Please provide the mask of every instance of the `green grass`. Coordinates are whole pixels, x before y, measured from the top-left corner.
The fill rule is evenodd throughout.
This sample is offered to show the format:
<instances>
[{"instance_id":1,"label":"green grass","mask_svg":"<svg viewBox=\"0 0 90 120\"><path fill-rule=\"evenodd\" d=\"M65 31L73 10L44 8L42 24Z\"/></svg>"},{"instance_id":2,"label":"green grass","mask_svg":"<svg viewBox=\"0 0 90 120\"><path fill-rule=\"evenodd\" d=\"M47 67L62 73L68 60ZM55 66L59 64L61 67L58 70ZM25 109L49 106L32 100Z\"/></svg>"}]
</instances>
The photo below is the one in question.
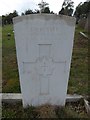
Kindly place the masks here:
<instances>
[{"instance_id":1,"label":"green grass","mask_svg":"<svg viewBox=\"0 0 90 120\"><path fill-rule=\"evenodd\" d=\"M3 87L2 91L4 92L15 93L20 92L20 87L18 74L18 70L16 56L15 42L14 39L13 29L12 25L6 25L8 26L4 26L2 32L2 64L3 62L2 69L2 76L3 80L2 83L3 83ZM8 40L7 34L10 33L11 35L10 40Z\"/></svg>"},{"instance_id":2,"label":"green grass","mask_svg":"<svg viewBox=\"0 0 90 120\"><path fill-rule=\"evenodd\" d=\"M0 25L0 49L2 46L2 27Z\"/></svg>"},{"instance_id":3,"label":"green grass","mask_svg":"<svg viewBox=\"0 0 90 120\"><path fill-rule=\"evenodd\" d=\"M0 25L0 92L2 92L2 80L1 82L2 76L2 27ZM0 17L0 19L1 19L1 18Z\"/></svg>"},{"instance_id":4,"label":"green grass","mask_svg":"<svg viewBox=\"0 0 90 120\"><path fill-rule=\"evenodd\" d=\"M75 93L84 95L88 94L88 39L85 38L78 33L82 30L80 28L76 28L74 43L74 45L72 59L71 67L70 78L69 82L68 93L74 94Z\"/></svg>"},{"instance_id":5,"label":"green grass","mask_svg":"<svg viewBox=\"0 0 90 120\"><path fill-rule=\"evenodd\" d=\"M75 93L84 95L88 94L88 40L80 35L79 33L81 30L81 28L77 27L76 28L74 42L74 46L73 50L72 61L71 65L70 78L68 88L68 92L69 94L73 94ZM18 70L16 56L15 42L14 39L13 29L12 25L7 25L3 27L2 32L3 30L2 39L2 55L3 53L2 59L3 65L2 69L3 73L2 72L3 80L3 92L10 93L16 93L20 92L20 88ZM7 35L8 31L11 35L10 41L9 39L8 41Z\"/></svg>"},{"instance_id":6,"label":"green grass","mask_svg":"<svg viewBox=\"0 0 90 120\"><path fill-rule=\"evenodd\" d=\"M88 39L85 38L78 33L81 31L79 28L77 28L75 34L74 45L72 59L71 70L70 75L70 79L69 83L68 92L73 94L74 93L85 95L88 94Z\"/></svg>"}]
</instances>

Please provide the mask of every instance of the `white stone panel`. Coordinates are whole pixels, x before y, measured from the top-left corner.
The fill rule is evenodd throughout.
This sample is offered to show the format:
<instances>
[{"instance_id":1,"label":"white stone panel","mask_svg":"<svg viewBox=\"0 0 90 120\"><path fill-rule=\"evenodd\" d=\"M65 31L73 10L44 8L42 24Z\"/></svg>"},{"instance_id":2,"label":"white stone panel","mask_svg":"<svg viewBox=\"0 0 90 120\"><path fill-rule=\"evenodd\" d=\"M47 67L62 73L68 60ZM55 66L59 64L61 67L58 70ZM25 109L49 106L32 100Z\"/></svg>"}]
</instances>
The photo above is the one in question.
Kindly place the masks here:
<instances>
[{"instance_id":1,"label":"white stone panel","mask_svg":"<svg viewBox=\"0 0 90 120\"><path fill-rule=\"evenodd\" d=\"M15 35L16 47L18 64L20 81L21 88L23 99L23 106L25 107L28 105L32 105L36 106L47 103L58 105L62 105L61 106L65 105L66 96L69 77L70 67L72 54L73 44L74 35L75 23L75 19L72 17L47 14L32 14L34 15L30 15L18 17L14 18L14 25Z\"/></svg>"}]
</instances>

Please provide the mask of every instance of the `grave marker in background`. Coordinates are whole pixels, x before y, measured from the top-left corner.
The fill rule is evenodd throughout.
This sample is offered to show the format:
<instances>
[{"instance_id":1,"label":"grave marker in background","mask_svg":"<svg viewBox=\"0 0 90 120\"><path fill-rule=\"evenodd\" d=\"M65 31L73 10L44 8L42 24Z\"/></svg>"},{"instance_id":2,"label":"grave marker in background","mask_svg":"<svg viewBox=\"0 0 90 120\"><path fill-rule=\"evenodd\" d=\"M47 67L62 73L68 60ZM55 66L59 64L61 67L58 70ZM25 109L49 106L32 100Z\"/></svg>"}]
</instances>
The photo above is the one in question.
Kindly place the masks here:
<instances>
[{"instance_id":1,"label":"grave marker in background","mask_svg":"<svg viewBox=\"0 0 90 120\"><path fill-rule=\"evenodd\" d=\"M47 103L54 105L59 105L64 106L66 98L68 82L70 69L71 60L73 45L74 34L75 24L75 18L66 16L61 16L49 14L34 14L30 15L24 16L14 18L14 27L15 35L16 47L18 64L20 81L21 88L23 99L23 106L25 107L28 105L32 105L36 106Z\"/></svg>"}]
</instances>

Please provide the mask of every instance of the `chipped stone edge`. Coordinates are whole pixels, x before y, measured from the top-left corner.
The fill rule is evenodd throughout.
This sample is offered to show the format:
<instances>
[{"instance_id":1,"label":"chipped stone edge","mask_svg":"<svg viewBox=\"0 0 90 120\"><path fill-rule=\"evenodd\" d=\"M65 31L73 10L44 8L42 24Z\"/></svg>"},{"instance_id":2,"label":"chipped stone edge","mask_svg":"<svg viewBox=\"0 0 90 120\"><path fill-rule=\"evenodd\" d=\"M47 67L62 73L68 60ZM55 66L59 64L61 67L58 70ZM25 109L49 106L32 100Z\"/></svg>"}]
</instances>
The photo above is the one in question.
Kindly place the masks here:
<instances>
[{"instance_id":1,"label":"chipped stone edge","mask_svg":"<svg viewBox=\"0 0 90 120\"><path fill-rule=\"evenodd\" d=\"M13 23L16 24L23 21L23 20L34 19L44 19L48 20L52 19L56 20L60 19L58 20L62 19L65 20L66 23L71 26L74 26L76 22L76 18L74 17L62 15L50 14L29 14L31 15L20 16L13 18Z\"/></svg>"}]
</instances>

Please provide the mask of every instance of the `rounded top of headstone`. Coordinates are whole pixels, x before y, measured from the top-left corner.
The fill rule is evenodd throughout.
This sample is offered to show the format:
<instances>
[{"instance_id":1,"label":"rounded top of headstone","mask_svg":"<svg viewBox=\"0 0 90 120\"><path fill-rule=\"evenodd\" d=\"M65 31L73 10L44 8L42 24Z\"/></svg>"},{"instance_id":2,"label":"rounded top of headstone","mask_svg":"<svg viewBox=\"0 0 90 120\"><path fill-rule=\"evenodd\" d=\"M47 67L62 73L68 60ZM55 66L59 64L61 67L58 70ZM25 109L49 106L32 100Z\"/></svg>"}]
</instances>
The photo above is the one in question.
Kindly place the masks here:
<instances>
[{"instance_id":1,"label":"rounded top of headstone","mask_svg":"<svg viewBox=\"0 0 90 120\"><path fill-rule=\"evenodd\" d=\"M20 16L13 18L13 23L16 24L19 22L22 22L24 20L30 20L39 19L42 20L40 19L45 20L62 20L66 21L67 24L71 25L75 25L76 20L75 17L68 16L64 15L50 14L29 14L31 15Z\"/></svg>"}]
</instances>

